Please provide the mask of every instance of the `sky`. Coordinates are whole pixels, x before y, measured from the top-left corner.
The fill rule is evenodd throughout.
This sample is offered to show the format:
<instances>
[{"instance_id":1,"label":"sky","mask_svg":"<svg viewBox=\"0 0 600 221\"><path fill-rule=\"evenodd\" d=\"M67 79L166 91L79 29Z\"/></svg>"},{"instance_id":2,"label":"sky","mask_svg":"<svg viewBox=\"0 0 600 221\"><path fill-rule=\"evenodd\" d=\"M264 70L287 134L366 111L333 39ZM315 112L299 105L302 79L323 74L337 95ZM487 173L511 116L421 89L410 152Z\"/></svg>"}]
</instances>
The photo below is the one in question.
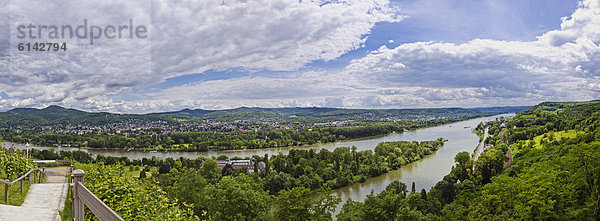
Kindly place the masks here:
<instances>
[{"instance_id":1,"label":"sky","mask_svg":"<svg viewBox=\"0 0 600 221\"><path fill-rule=\"evenodd\" d=\"M122 113L147 113L179 110L184 108L223 109L242 107L298 107L389 108L470 107L532 105L545 101L578 101L600 99L600 0L336 0L205 0L201 1L143 0L120 1L20 0L0 0L0 110L27 107L43 108L50 104L90 111L104 111ZM93 25L105 34L94 40L92 31L87 38L52 37L47 30L41 30L35 39L37 28L30 33L19 26L79 26L85 21L90 31ZM67 43L67 51L19 51L19 44L38 42ZM123 33L125 37L141 26L147 31L135 37L109 38L109 26L130 25Z\"/></svg>"}]
</instances>

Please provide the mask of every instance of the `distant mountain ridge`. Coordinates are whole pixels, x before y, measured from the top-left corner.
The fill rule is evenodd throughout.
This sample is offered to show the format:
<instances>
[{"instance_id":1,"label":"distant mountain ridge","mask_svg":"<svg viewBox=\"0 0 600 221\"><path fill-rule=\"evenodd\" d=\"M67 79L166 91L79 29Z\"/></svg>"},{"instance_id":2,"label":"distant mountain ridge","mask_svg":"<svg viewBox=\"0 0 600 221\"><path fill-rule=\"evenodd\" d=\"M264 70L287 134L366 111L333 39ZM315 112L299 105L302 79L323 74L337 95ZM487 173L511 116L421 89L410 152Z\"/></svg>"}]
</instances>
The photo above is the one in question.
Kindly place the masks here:
<instances>
[{"instance_id":1,"label":"distant mountain ridge","mask_svg":"<svg viewBox=\"0 0 600 221\"><path fill-rule=\"evenodd\" d=\"M493 107L473 108L422 108L400 109L352 109L317 107L298 107L276 108L242 107L233 109L217 110L191 109L186 108L178 111L143 114L122 114L103 112L89 112L53 105L42 109L32 108L17 108L4 112L0 112L0 125L39 125L62 124L95 124L120 122L124 120L164 120L169 122L173 122L179 120L202 119L223 120L231 120L266 117L267 118L313 118L326 120L331 119L343 118L344 119L376 117L381 118L399 116L426 115L438 116L452 114L485 114L496 113L521 112L529 108L528 106Z\"/></svg>"}]
</instances>

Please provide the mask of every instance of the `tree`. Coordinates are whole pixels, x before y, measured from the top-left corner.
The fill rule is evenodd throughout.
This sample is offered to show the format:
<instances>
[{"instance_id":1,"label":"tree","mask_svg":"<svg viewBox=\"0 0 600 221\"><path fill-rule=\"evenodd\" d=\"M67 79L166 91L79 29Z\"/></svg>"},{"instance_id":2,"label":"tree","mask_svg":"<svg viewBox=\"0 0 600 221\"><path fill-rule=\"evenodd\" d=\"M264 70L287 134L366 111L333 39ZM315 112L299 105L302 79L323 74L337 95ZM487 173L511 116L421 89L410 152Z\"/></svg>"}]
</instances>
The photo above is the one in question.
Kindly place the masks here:
<instances>
[{"instance_id":1,"label":"tree","mask_svg":"<svg viewBox=\"0 0 600 221\"><path fill-rule=\"evenodd\" d=\"M146 178L146 171L145 173L144 169L142 169L140 170L139 179L143 179Z\"/></svg>"},{"instance_id":2,"label":"tree","mask_svg":"<svg viewBox=\"0 0 600 221\"><path fill-rule=\"evenodd\" d=\"M456 192L454 187L454 183L450 182L448 182L444 184L442 190L442 196L447 204L453 201L456 195Z\"/></svg>"},{"instance_id":3,"label":"tree","mask_svg":"<svg viewBox=\"0 0 600 221\"><path fill-rule=\"evenodd\" d=\"M265 166L266 174L269 174L270 172L270 163L268 154L265 154L264 157Z\"/></svg>"},{"instance_id":4,"label":"tree","mask_svg":"<svg viewBox=\"0 0 600 221\"><path fill-rule=\"evenodd\" d=\"M269 220L270 216L271 198L267 192L263 190L261 185L255 182L252 177L241 173L239 176L226 176L214 186L208 186L205 191L208 198L207 205L207 211L213 220Z\"/></svg>"},{"instance_id":5,"label":"tree","mask_svg":"<svg viewBox=\"0 0 600 221\"><path fill-rule=\"evenodd\" d=\"M158 171L160 175L161 174L165 174L167 173L171 170L171 166L168 164L162 164Z\"/></svg>"},{"instance_id":6,"label":"tree","mask_svg":"<svg viewBox=\"0 0 600 221\"><path fill-rule=\"evenodd\" d=\"M385 190L393 192L395 194L401 194L403 198L405 198L408 191L407 188L406 184L403 183L397 180L395 180L387 186Z\"/></svg>"},{"instance_id":7,"label":"tree","mask_svg":"<svg viewBox=\"0 0 600 221\"><path fill-rule=\"evenodd\" d=\"M214 183L218 182L221 173L221 169L219 168L216 160L209 158L207 158L203 163L202 167L200 168L199 173L210 182Z\"/></svg>"},{"instance_id":8,"label":"tree","mask_svg":"<svg viewBox=\"0 0 600 221\"><path fill-rule=\"evenodd\" d=\"M287 221L319 220L332 220L331 214L340 200L339 198L335 197L329 193L324 193L319 199L313 200L312 194L309 189L302 187L296 187L289 190L283 190L279 192L279 196L275 197L275 206L273 214L276 220Z\"/></svg>"},{"instance_id":9,"label":"tree","mask_svg":"<svg viewBox=\"0 0 600 221\"><path fill-rule=\"evenodd\" d=\"M200 217L207 208L206 207L208 200L207 195L211 193L205 192L205 187L209 185L208 180L201 175L194 169L185 169L184 167L179 175L172 178L175 180L171 187L167 187L167 191L170 196L178 200L180 204L182 203L186 203L194 205L194 213Z\"/></svg>"},{"instance_id":10,"label":"tree","mask_svg":"<svg viewBox=\"0 0 600 221\"><path fill-rule=\"evenodd\" d=\"M468 152L464 151L463 152L459 152L455 157L454 159L457 164L462 165L466 165L467 163L470 159L470 154Z\"/></svg>"}]
</instances>

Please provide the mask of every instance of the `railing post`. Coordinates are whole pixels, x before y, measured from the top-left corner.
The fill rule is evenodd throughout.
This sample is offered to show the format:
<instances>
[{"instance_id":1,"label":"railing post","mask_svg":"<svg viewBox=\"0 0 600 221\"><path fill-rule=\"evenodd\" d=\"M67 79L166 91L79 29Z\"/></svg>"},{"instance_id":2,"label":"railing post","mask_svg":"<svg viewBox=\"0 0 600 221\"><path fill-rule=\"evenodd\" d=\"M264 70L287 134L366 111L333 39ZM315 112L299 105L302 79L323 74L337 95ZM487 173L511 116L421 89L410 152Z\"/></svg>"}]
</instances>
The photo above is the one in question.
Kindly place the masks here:
<instances>
[{"instance_id":1,"label":"railing post","mask_svg":"<svg viewBox=\"0 0 600 221\"><path fill-rule=\"evenodd\" d=\"M79 184L83 184L84 180L84 171L80 169L78 169L72 172L73 182L73 186L71 191L72 201L72 215L74 220L79 221L83 221L84 219L84 206L83 201L79 198L77 193Z\"/></svg>"},{"instance_id":2,"label":"railing post","mask_svg":"<svg viewBox=\"0 0 600 221\"><path fill-rule=\"evenodd\" d=\"M36 177L37 173L37 169L36 167L32 173L33 173L33 181L34 185L37 179L37 175Z\"/></svg>"},{"instance_id":3,"label":"railing post","mask_svg":"<svg viewBox=\"0 0 600 221\"><path fill-rule=\"evenodd\" d=\"M20 180L20 192L22 195L23 191L23 180L24 178ZM23 172L21 172L21 175L20 178L23 174Z\"/></svg>"},{"instance_id":4,"label":"railing post","mask_svg":"<svg viewBox=\"0 0 600 221\"><path fill-rule=\"evenodd\" d=\"M42 183L45 177L45 167L44 165L42 172L40 174L40 179L39 183Z\"/></svg>"},{"instance_id":5,"label":"railing post","mask_svg":"<svg viewBox=\"0 0 600 221\"><path fill-rule=\"evenodd\" d=\"M8 206L8 195L9 185L7 184L5 184L5 202Z\"/></svg>"}]
</instances>

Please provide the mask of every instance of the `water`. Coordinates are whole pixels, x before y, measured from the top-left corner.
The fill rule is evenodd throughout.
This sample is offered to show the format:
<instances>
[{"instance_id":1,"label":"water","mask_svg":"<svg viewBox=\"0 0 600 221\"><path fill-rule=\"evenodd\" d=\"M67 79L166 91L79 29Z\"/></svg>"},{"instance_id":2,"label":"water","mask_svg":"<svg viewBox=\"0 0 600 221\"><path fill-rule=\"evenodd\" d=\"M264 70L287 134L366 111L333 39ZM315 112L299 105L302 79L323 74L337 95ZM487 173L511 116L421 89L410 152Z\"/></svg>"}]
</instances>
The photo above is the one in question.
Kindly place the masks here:
<instances>
[{"instance_id":1,"label":"water","mask_svg":"<svg viewBox=\"0 0 600 221\"><path fill-rule=\"evenodd\" d=\"M264 154L275 155L280 153L285 154L292 148L301 149L314 149L319 150L324 148L333 151L336 147L349 146L356 146L358 150L373 150L378 143L389 141L417 141L434 140L440 137L448 140L443 147L431 155L427 156L420 160L404 166L397 170L392 171L377 177L370 178L363 182L333 190L333 194L342 198L342 203L349 199L360 201L364 200L371 191L377 193L383 190L392 181L397 180L406 183L409 188L414 181L418 192L423 188L428 190L450 172L451 168L454 164L454 156L459 152L464 151L473 152L479 141L477 136L472 131L480 122L492 120L499 116L511 116L515 114L505 114L496 116L478 118L435 127L415 130L364 139L344 141L308 146L249 150L194 152L182 152L172 151L167 153L161 152L152 153L136 151L112 150L79 149L94 155L99 154L110 156L125 156L132 159L150 158L154 156L161 159L182 157L186 158L209 157L224 155L229 156L250 157L254 155L264 156ZM19 149L29 149L27 148L62 150L73 150L76 148L58 147L45 147L33 146L27 147L23 144L8 142L3 142L3 146L7 148L13 146ZM341 203L336 211L336 215L341 207Z\"/></svg>"},{"instance_id":2,"label":"water","mask_svg":"<svg viewBox=\"0 0 600 221\"><path fill-rule=\"evenodd\" d=\"M414 181L417 192L424 188L428 191L446 175L450 172L452 166L455 164L454 157L457 153L464 151L473 152L479 142L479 137L471 131L481 122L493 120L498 116L511 117L515 114L505 114L496 116L480 118L434 127L422 129L395 134L391 134L385 137L386 141L396 140L413 141L433 140L442 137L448 140L442 148L418 161L406 165L397 170L391 171L383 175L367 179L365 182L352 184L348 186L333 190L333 194L341 198L342 202L336 210L335 214L339 213L341 206L346 200L351 199L355 201L363 201L371 191L375 194L380 192L393 181L398 180L406 184L409 189ZM373 150L376 144L370 148Z\"/></svg>"}]
</instances>

